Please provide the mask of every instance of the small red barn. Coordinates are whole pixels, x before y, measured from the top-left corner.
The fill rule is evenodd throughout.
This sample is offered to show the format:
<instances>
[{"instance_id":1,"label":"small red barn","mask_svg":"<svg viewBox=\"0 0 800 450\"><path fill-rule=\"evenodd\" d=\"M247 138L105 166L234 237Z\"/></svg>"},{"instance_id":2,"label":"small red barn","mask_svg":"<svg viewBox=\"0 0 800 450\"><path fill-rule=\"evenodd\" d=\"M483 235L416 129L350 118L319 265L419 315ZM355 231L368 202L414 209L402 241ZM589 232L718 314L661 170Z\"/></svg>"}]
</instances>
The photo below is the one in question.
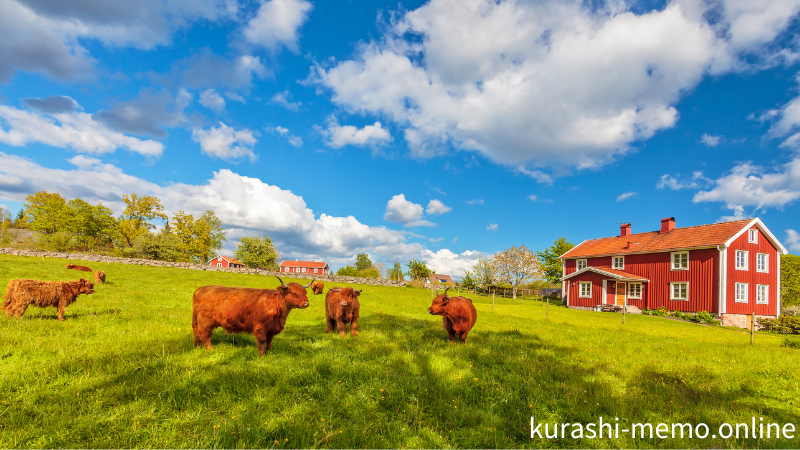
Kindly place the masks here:
<instances>
[{"instance_id":1,"label":"small red barn","mask_svg":"<svg viewBox=\"0 0 800 450\"><path fill-rule=\"evenodd\" d=\"M213 259L209 261L209 265L220 267L243 268L246 266L243 263L232 257L219 255Z\"/></svg>"},{"instance_id":2,"label":"small red barn","mask_svg":"<svg viewBox=\"0 0 800 450\"><path fill-rule=\"evenodd\" d=\"M640 308L655 309L661 307L686 312L706 311L721 316L724 324L745 327L749 314L777 317L780 313L780 256L788 252L759 218L680 228L675 228L675 218L662 219L660 231L631 234L631 224L621 225L619 236L584 241L562 256L562 291L568 306L596 307L602 304L633 305Z\"/></svg>"},{"instance_id":3,"label":"small red barn","mask_svg":"<svg viewBox=\"0 0 800 450\"><path fill-rule=\"evenodd\" d=\"M280 265L280 272L293 273L305 273L323 275L329 275L329 268L328 263L324 262L306 261L282 261Z\"/></svg>"}]
</instances>

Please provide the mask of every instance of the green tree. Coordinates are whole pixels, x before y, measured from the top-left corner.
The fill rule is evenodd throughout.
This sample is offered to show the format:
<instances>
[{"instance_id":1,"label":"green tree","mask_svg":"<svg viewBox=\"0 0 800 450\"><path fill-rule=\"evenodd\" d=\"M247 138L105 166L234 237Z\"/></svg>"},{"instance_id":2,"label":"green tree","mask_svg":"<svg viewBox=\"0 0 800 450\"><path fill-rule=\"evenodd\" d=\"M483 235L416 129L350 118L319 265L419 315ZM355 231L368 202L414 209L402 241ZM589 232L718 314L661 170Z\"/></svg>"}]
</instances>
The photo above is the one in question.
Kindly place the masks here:
<instances>
[{"instance_id":1,"label":"green tree","mask_svg":"<svg viewBox=\"0 0 800 450\"><path fill-rule=\"evenodd\" d=\"M781 306L787 306L800 305L800 256L790 254L781 256L780 260L781 272Z\"/></svg>"},{"instance_id":2,"label":"green tree","mask_svg":"<svg viewBox=\"0 0 800 450\"><path fill-rule=\"evenodd\" d=\"M536 254L523 245L520 247L513 246L494 255L490 262L494 273L494 277L497 282L509 284L512 289L512 295L515 299L520 285L532 279L541 278L542 273L539 261Z\"/></svg>"},{"instance_id":3,"label":"green tree","mask_svg":"<svg viewBox=\"0 0 800 450\"><path fill-rule=\"evenodd\" d=\"M45 191L40 191L32 195L26 196L26 202L23 206L25 218L28 223L31 230L40 232L46 235L50 235L54 233L67 231L70 220L70 215L64 199L59 193L49 193Z\"/></svg>"},{"instance_id":4,"label":"green tree","mask_svg":"<svg viewBox=\"0 0 800 450\"><path fill-rule=\"evenodd\" d=\"M355 265L356 269L360 271L365 270L371 268L373 264L369 257L369 255L365 253L358 253Z\"/></svg>"},{"instance_id":5,"label":"green tree","mask_svg":"<svg viewBox=\"0 0 800 450\"><path fill-rule=\"evenodd\" d=\"M278 261L280 258L280 254L275 248L270 237L265 235L262 237L241 237L234 253L234 257L250 268L263 268L275 270L279 270Z\"/></svg>"},{"instance_id":6,"label":"green tree","mask_svg":"<svg viewBox=\"0 0 800 450\"><path fill-rule=\"evenodd\" d=\"M432 271L428 268L425 262L420 260L412 259L407 264L408 270L407 275L413 280L423 280L429 277Z\"/></svg>"},{"instance_id":7,"label":"green tree","mask_svg":"<svg viewBox=\"0 0 800 450\"><path fill-rule=\"evenodd\" d=\"M347 265L349 266L344 266L339 268L336 273L337 275L342 276L348 276L357 277L359 272L359 270L354 266L353 266Z\"/></svg>"},{"instance_id":8,"label":"green tree","mask_svg":"<svg viewBox=\"0 0 800 450\"><path fill-rule=\"evenodd\" d=\"M471 271L465 271L465 275L462 279L461 284L465 289L473 289L478 286L476 280L473 276L470 272Z\"/></svg>"},{"instance_id":9,"label":"green tree","mask_svg":"<svg viewBox=\"0 0 800 450\"><path fill-rule=\"evenodd\" d=\"M476 285L481 288L486 288L493 283L494 275L494 271L492 266L489 260L480 258L476 264L473 268L473 271Z\"/></svg>"},{"instance_id":10,"label":"green tree","mask_svg":"<svg viewBox=\"0 0 800 450\"><path fill-rule=\"evenodd\" d=\"M380 274L377 268L373 267L369 267L369 268L361 270L358 271L357 275L358 277L367 278L380 278Z\"/></svg>"},{"instance_id":11,"label":"green tree","mask_svg":"<svg viewBox=\"0 0 800 450\"><path fill-rule=\"evenodd\" d=\"M205 210L198 220L199 221L205 223L208 230L208 236L207 236L209 251L204 257L204 261L208 261L216 255L217 251L222 249L223 243L227 241L227 231L223 229L222 221L218 218L214 212L210 210Z\"/></svg>"},{"instance_id":12,"label":"green tree","mask_svg":"<svg viewBox=\"0 0 800 450\"><path fill-rule=\"evenodd\" d=\"M119 234L123 239L123 243L131 248L137 237L148 231L155 229L155 225L150 222L158 218L165 221L169 219L164 212L164 208L159 199L155 197L146 195L140 195L133 193L129 195L123 195L122 201L127 205L118 223Z\"/></svg>"},{"instance_id":13,"label":"green tree","mask_svg":"<svg viewBox=\"0 0 800 450\"><path fill-rule=\"evenodd\" d=\"M565 237L561 237L554 242L554 244L543 252L537 252L544 276L546 280L552 283L559 283L560 279L563 275L562 270L562 261L558 258L576 246L568 241Z\"/></svg>"},{"instance_id":14,"label":"green tree","mask_svg":"<svg viewBox=\"0 0 800 450\"><path fill-rule=\"evenodd\" d=\"M389 271L389 279L397 281L402 281L404 278L403 273L402 266L400 262L395 262L393 266Z\"/></svg>"},{"instance_id":15,"label":"green tree","mask_svg":"<svg viewBox=\"0 0 800 450\"><path fill-rule=\"evenodd\" d=\"M118 235L118 229L117 222L111 210L100 203L95 206L88 203L81 199L72 199L67 205L69 217L68 230L75 240L77 245L86 249L93 249L100 245L106 245L113 241Z\"/></svg>"},{"instance_id":16,"label":"green tree","mask_svg":"<svg viewBox=\"0 0 800 450\"><path fill-rule=\"evenodd\" d=\"M15 219L14 220L14 228L27 228L28 226L27 220L24 213L24 208L22 208L18 213Z\"/></svg>"},{"instance_id":17,"label":"green tree","mask_svg":"<svg viewBox=\"0 0 800 450\"><path fill-rule=\"evenodd\" d=\"M180 240L174 233L166 232L163 231L157 234L146 231L140 234L136 239L132 248L132 256L147 259L175 262L187 262L186 257L182 250Z\"/></svg>"},{"instance_id":18,"label":"green tree","mask_svg":"<svg viewBox=\"0 0 800 450\"><path fill-rule=\"evenodd\" d=\"M12 216L9 210L0 206L0 245L5 245L9 239L6 238L6 231L10 228L12 224L11 220Z\"/></svg>"}]
</instances>

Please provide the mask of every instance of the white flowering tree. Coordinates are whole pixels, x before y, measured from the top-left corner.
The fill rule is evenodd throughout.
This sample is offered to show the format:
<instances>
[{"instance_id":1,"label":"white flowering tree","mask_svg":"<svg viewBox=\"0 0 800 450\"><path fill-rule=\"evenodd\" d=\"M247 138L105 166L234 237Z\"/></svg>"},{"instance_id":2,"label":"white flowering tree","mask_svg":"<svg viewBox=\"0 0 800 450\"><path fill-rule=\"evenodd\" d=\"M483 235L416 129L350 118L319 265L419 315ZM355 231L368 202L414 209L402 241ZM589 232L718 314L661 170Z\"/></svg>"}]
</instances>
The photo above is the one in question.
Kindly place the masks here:
<instances>
[{"instance_id":1,"label":"white flowering tree","mask_svg":"<svg viewBox=\"0 0 800 450\"><path fill-rule=\"evenodd\" d=\"M515 246L495 254L490 261L492 267L495 281L499 283L509 283L512 287L513 298L516 298L517 293L519 286L532 280L542 278L543 274L541 266L538 257L535 252L528 249L524 246L518 247Z\"/></svg>"}]
</instances>

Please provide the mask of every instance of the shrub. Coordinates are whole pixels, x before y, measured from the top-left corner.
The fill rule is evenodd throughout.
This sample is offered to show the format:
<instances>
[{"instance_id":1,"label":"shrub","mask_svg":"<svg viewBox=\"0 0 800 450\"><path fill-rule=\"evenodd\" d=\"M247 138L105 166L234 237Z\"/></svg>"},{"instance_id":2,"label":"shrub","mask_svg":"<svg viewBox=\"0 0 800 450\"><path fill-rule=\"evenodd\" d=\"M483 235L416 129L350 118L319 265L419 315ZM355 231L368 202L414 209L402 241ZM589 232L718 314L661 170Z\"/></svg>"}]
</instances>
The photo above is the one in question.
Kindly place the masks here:
<instances>
[{"instance_id":1,"label":"shrub","mask_svg":"<svg viewBox=\"0 0 800 450\"><path fill-rule=\"evenodd\" d=\"M773 319L765 318L759 319L759 322L765 330L780 334L800 334L800 317L790 316L781 316L777 319Z\"/></svg>"},{"instance_id":2,"label":"shrub","mask_svg":"<svg viewBox=\"0 0 800 450\"><path fill-rule=\"evenodd\" d=\"M794 305L790 306L782 307L781 311L781 315L788 316L800 316L800 305Z\"/></svg>"},{"instance_id":3,"label":"shrub","mask_svg":"<svg viewBox=\"0 0 800 450\"><path fill-rule=\"evenodd\" d=\"M380 274L378 270L376 268L372 267L370 268L369 268L358 271L357 275L358 277L367 278L380 278Z\"/></svg>"},{"instance_id":4,"label":"shrub","mask_svg":"<svg viewBox=\"0 0 800 450\"><path fill-rule=\"evenodd\" d=\"M38 236L37 241L38 247L44 250L60 252L67 252L73 248L75 244L75 242L71 234L64 232L56 232L48 235L42 234Z\"/></svg>"},{"instance_id":5,"label":"shrub","mask_svg":"<svg viewBox=\"0 0 800 450\"><path fill-rule=\"evenodd\" d=\"M716 320L714 319L713 315L706 311L699 311L696 316L696 320L701 323L711 325L716 324Z\"/></svg>"},{"instance_id":6,"label":"shrub","mask_svg":"<svg viewBox=\"0 0 800 450\"><path fill-rule=\"evenodd\" d=\"M659 308L655 310L651 310L652 315L660 316L664 317L669 315L669 311L664 306L660 306Z\"/></svg>"},{"instance_id":7,"label":"shrub","mask_svg":"<svg viewBox=\"0 0 800 450\"><path fill-rule=\"evenodd\" d=\"M414 279L412 280L411 280L407 286L407 287L424 288L424 280L420 279Z\"/></svg>"},{"instance_id":8,"label":"shrub","mask_svg":"<svg viewBox=\"0 0 800 450\"><path fill-rule=\"evenodd\" d=\"M791 348L800 349L800 340L792 338L786 337L782 343L782 347L787 347Z\"/></svg>"}]
</instances>

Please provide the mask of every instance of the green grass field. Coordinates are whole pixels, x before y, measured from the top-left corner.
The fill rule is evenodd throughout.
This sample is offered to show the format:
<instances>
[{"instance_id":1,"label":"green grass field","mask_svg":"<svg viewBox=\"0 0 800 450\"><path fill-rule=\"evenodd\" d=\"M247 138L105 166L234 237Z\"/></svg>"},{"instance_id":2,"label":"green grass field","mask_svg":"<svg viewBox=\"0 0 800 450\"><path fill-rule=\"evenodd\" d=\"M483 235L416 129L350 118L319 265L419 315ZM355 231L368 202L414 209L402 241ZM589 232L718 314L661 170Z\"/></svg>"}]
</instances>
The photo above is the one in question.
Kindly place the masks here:
<instances>
[{"instance_id":1,"label":"green grass field","mask_svg":"<svg viewBox=\"0 0 800 450\"><path fill-rule=\"evenodd\" d=\"M630 434L611 439L530 439L530 422L597 422L600 418L627 426L633 422L707 424L713 434L721 423L758 422L800 425L800 350L781 347L782 338L758 333L753 347L744 332L653 317L628 315L623 327L620 314L586 312L551 306L547 322L543 305L537 301L498 299L492 313L490 299L473 297L479 316L466 346L449 345L439 317L429 315L430 293L421 289L362 286L360 337L343 339L324 332L324 296L310 296L311 307L290 312L285 331L274 338L272 352L260 357L252 335L227 335L218 329L213 338L214 352L194 347L191 329L191 294L197 287L210 284L273 288L279 283L274 277L97 263L89 266L107 271L109 283L67 308L66 321L58 322L55 309L29 308L22 320L0 316L0 447L128 447L183 448L211 447L464 448L527 447L611 448L651 447L800 448L800 439L687 439L631 438ZM66 260L0 256L0 290L14 277L53 280L77 279L81 274L65 269Z\"/></svg>"}]
</instances>

